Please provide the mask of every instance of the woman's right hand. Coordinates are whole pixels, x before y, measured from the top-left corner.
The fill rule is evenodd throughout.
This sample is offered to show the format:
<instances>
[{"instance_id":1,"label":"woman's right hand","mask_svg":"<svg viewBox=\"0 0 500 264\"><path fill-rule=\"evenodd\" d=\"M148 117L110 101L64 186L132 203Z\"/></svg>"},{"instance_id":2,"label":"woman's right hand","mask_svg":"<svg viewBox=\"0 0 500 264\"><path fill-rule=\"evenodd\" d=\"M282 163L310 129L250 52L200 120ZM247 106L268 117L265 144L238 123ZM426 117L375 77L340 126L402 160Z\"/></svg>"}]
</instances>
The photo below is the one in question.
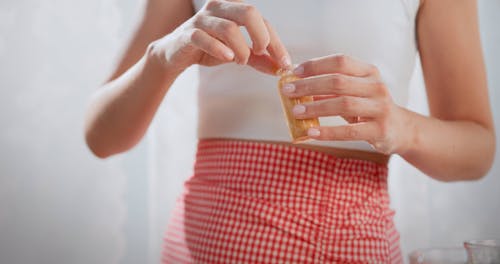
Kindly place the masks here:
<instances>
[{"instance_id":1,"label":"woman's right hand","mask_svg":"<svg viewBox=\"0 0 500 264\"><path fill-rule=\"evenodd\" d=\"M194 64L198 64L206 66L213 66L233 61L241 65L247 64L264 73L275 74L278 68L291 68L290 56L274 30L254 6L238 0L209 0L195 15L178 27L171 33L162 38L151 43L149 50L167 66L182 70ZM249 47L239 27L244 26L249 34L253 47Z\"/></svg>"}]
</instances>

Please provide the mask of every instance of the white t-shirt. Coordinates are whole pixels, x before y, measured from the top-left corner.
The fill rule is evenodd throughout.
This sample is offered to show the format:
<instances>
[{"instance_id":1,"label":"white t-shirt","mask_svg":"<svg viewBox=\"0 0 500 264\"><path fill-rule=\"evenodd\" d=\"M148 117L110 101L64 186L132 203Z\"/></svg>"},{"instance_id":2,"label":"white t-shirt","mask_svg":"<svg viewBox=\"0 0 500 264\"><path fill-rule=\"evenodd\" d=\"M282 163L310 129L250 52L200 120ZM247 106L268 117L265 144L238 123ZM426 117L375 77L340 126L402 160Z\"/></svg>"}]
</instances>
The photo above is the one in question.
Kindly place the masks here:
<instances>
[{"instance_id":1,"label":"white t-shirt","mask_svg":"<svg viewBox=\"0 0 500 264\"><path fill-rule=\"evenodd\" d=\"M337 53L342 53L375 65L379 68L383 80L387 86L395 103L405 107L408 98L409 82L414 69L417 54L415 20L420 0L248 0L247 3L254 5L275 29L289 52L294 65L310 59ZM198 138L211 138L215 137L281 141L291 141L281 105L277 86L278 78L261 73L250 67L231 63L213 67L200 66L198 94L199 113ZM373 151L372 147L364 141L309 141L303 144L319 145ZM347 123L340 117L321 117L320 125L331 126L341 125ZM197 11L203 6L206 0L192 0Z\"/></svg>"}]
</instances>

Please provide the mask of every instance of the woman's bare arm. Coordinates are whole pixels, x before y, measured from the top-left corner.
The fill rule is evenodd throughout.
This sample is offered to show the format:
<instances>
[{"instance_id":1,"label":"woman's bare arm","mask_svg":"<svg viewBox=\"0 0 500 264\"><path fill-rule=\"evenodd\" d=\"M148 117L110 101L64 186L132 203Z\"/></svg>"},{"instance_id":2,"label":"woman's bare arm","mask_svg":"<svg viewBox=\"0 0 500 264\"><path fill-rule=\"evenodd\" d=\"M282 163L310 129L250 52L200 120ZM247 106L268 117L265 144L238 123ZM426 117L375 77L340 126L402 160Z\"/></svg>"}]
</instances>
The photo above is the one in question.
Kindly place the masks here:
<instances>
[{"instance_id":1,"label":"woman's bare arm","mask_svg":"<svg viewBox=\"0 0 500 264\"><path fill-rule=\"evenodd\" d=\"M387 154L400 154L403 158L428 175L442 181L471 180L484 176L492 165L495 148L495 139L478 28L476 0L425 0L421 7L418 18L418 40L431 113L430 117L423 116L395 104L376 66L341 54L337 54L313 59L298 65L294 72L304 79L283 86L283 93L291 97L310 95L335 95L331 98L294 106L293 112L297 118L309 118L323 116L344 116L351 123L340 126L323 126L308 129L308 135L312 138L320 140L363 140L369 143L379 152Z\"/></svg>"},{"instance_id":2,"label":"woman's bare arm","mask_svg":"<svg viewBox=\"0 0 500 264\"><path fill-rule=\"evenodd\" d=\"M193 64L213 66L234 61L243 65L247 64L264 73L274 74L277 68L291 66L288 53L272 28L255 7L240 1L210 0L194 16L191 1L181 0L149 0L142 21L118 67L107 83L96 92L91 100L86 119L86 140L89 147L96 156L103 158L128 150L142 138L167 91L178 75L185 69ZM253 48L249 47L239 27L245 26L253 42Z\"/></svg>"},{"instance_id":3,"label":"woman's bare arm","mask_svg":"<svg viewBox=\"0 0 500 264\"><path fill-rule=\"evenodd\" d=\"M193 9L190 1L180 0L149 0L144 10L143 17L115 71L109 79L93 96L88 109L86 121L86 140L89 147L96 156L103 158L113 154L127 150L137 143L145 132L166 92L179 73L173 69L165 69L154 59L147 55L146 51L149 44L174 30L179 25L193 15Z\"/></svg>"},{"instance_id":4,"label":"woman's bare arm","mask_svg":"<svg viewBox=\"0 0 500 264\"><path fill-rule=\"evenodd\" d=\"M425 173L437 179L445 181L478 179L487 173L492 164L495 151L495 136L489 100L486 75L478 27L477 4L475 0L425 0L422 4L418 19L418 33L419 47L431 116L430 118L412 113L413 142L402 157Z\"/></svg>"}]
</instances>

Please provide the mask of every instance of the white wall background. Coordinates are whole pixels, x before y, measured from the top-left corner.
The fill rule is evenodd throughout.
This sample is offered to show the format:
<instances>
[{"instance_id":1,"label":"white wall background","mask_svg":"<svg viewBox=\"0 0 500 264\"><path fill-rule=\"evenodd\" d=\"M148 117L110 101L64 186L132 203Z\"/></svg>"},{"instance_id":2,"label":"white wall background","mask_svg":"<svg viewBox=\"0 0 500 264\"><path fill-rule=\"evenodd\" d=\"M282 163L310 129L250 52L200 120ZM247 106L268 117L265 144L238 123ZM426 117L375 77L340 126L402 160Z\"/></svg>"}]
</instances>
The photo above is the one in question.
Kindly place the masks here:
<instances>
[{"instance_id":1,"label":"white wall background","mask_svg":"<svg viewBox=\"0 0 500 264\"><path fill-rule=\"evenodd\" d=\"M141 144L128 153L103 161L93 158L84 145L82 120L88 97L107 75L128 38L142 6L141 1L125 0L40 0L36 1L16 0L1 0L0 6L0 263L158 263L161 241L167 219L184 180L191 173L195 145L196 111L195 69L190 69L178 80L166 98L147 135ZM488 176L479 182L444 184L429 179L397 158L391 162L391 192L405 252L420 247L458 245L466 238L500 237L500 155L497 155L494 167ZM496 125L500 123L500 30L500 0L480 0L481 27ZM425 113L421 79L417 77L413 85L411 108ZM500 139L499 128L496 137Z\"/></svg>"},{"instance_id":2,"label":"white wall background","mask_svg":"<svg viewBox=\"0 0 500 264\"><path fill-rule=\"evenodd\" d=\"M1 0L0 5L0 204L0 263L116 263L129 253L124 250L126 244L134 245L124 238L133 232L127 223L140 221L133 218L127 218L127 209L131 196L126 194L128 176L146 168L140 162L141 158L131 159L132 153L103 162L92 157L87 150L83 140L83 116L88 97L109 72L113 61L128 35L139 5L136 1L93 0L85 1L49 0L28 1L22 0Z\"/></svg>"}]
</instances>

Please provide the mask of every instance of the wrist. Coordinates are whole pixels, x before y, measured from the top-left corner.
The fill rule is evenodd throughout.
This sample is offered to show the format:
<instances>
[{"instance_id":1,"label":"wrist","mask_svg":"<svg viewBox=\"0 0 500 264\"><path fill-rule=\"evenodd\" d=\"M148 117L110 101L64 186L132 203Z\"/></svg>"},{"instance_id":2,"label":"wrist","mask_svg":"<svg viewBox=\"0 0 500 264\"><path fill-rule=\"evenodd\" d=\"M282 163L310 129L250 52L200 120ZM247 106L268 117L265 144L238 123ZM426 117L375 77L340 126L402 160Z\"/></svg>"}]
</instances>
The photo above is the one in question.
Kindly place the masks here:
<instances>
[{"instance_id":1,"label":"wrist","mask_svg":"<svg viewBox=\"0 0 500 264\"><path fill-rule=\"evenodd\" d=\"M398 129L400 132L398 136L399 142L396 148L395 153L402 156L413 150L418 146L419 142L419 132L417 122L417 114L405 108L396 105L397 111L399 128Z\"/></svg>"}]
</instances>

